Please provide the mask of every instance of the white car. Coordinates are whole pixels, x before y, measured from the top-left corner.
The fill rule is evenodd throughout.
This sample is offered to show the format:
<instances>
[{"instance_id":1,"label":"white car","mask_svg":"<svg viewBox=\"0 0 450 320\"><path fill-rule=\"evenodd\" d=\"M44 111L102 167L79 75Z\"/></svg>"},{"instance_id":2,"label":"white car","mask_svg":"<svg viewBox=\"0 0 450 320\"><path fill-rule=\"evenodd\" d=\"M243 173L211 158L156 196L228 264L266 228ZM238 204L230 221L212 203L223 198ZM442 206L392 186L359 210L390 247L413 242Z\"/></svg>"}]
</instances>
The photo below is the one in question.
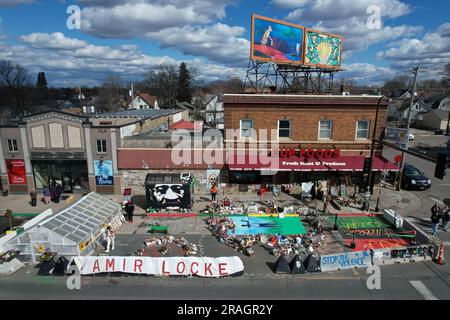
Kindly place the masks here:
<instances>
[{"instance_id":1,"label":"white car","mask_svg":"<svg viewBox=\"0 0 450 320\"><path fill-rule=\"evenodd\" d=\"M408 134L408 139L409 141L413 141L415 138L415 136L411 133Z\"/></svg>"}]
</instances>

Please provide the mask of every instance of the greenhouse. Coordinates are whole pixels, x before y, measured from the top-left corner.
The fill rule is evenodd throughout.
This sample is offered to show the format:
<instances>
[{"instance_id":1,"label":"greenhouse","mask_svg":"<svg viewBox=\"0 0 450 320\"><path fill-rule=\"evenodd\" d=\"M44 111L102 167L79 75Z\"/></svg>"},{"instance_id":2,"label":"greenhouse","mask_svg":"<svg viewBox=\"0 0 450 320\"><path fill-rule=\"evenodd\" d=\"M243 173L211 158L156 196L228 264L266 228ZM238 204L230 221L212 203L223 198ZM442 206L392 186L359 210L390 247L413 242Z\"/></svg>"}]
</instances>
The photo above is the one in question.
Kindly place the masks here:
<instances>
[{"instance_id":1,"label":"greenhouse","mask_svg":"<svg viewBox=\"0 0 450 320\"><path fill-rule=\"evenodd\" d=\"M93 192L81 198L81 199L69 207L38 222L30 228L22 233L11 239L3 245L5 250L19 250L20 254L19 259L23 262L35 263L39 261L39 257L45 252L54 252L62 256L84 256L92 254L100 242L104 240L104 230L109 223L115 231L120 227L122 214L120 205L112 200Z\"/></svg>"}]
</instances>

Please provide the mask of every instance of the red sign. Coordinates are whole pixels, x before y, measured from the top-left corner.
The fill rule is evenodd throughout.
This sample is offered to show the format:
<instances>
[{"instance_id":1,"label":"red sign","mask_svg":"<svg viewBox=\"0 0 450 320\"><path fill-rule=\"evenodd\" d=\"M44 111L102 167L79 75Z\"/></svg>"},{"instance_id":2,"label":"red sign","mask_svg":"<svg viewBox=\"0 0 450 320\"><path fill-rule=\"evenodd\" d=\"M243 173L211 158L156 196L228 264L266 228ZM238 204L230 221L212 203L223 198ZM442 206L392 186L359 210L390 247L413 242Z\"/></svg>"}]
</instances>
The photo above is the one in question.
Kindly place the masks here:
<instances>
[{"instance_id":1,"label":"red sign","mask_svg":"<svg viewBox=\"0 0 450 320\"><path fill-rule=\"evenodd\" d=\"M336 149L332 150L327 149L321 150L306 149L302 149L296 150L292 148L288 149L280 149L279 153L279 157L282 158L290 158L295 156L300 158L304 157L309 158L335 158L340 157L340 150Z\"/></svg>"},{"instance_id":2,"label":"red sign","mask_svg":"<svg viewBox=\"0 0 450 320\"><path fill-rule=\"evenodd\" d=\"M14 159L7 159L6 162L8 177L10 186L11 185L19 185L26 184L26 173L24 160Z\"/></svg>"}]
</instances>

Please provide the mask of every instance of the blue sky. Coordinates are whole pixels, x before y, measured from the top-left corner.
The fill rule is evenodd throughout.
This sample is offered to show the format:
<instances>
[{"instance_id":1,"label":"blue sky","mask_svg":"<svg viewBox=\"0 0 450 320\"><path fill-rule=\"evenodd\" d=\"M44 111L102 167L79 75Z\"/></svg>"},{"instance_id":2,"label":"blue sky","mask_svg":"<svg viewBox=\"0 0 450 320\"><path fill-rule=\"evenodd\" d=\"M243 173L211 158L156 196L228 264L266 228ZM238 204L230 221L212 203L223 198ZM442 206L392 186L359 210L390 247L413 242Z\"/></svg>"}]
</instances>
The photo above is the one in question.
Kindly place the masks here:
<instances>
[{"instance_id":1,"label":"blue sky","mask_svg":"<svg viewBox=\"0 0 450 320\"><path fill-rule=\"evenodd\" d=\"M208 0L65 0L0 0L0 59L8 59L26 66L32 74L45 70L50 85L59 86L98 85L110 74L120 75L125 81L141 80L147 67L161 63L179 64L183 60L197 69L199 77L207 81L234 76L243 76L248 62L251 17L252 13L288 21L309 27L344 35L343 71L340 76L368 84L377 84L390 77L406 73L407 68L420 62L426 69L422 76L428 78L438 78L439 69L450 60L450 1L440 0L431 1L381 0ZM81 30L70 30L66 27L67 9L71 5L78 5L81 10ZM380 29L369 29L366 21L370 18L367 9L372 6L380 10L382 25Z\"/></svg>"}]
</instances>

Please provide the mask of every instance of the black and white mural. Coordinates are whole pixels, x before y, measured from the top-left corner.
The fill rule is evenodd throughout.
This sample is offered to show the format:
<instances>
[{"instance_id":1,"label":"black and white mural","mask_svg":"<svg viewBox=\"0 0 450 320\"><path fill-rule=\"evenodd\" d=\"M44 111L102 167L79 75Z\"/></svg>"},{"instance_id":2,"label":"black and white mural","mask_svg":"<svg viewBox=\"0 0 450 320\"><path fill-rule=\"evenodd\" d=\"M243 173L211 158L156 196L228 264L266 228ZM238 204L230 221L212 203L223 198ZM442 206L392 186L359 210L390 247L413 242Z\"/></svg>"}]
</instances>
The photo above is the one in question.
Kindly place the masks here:
<instances>
[{"instance_id":1,"label":"black and white mural","mask_svg":"<svg viewBox=\"0 0 450 320\"><path fill-rule=\"evenodd\" d=\"M147 184L147 207L157 209L190 209L190 188L189 184Z\"/></svg>"}]
</instances>

